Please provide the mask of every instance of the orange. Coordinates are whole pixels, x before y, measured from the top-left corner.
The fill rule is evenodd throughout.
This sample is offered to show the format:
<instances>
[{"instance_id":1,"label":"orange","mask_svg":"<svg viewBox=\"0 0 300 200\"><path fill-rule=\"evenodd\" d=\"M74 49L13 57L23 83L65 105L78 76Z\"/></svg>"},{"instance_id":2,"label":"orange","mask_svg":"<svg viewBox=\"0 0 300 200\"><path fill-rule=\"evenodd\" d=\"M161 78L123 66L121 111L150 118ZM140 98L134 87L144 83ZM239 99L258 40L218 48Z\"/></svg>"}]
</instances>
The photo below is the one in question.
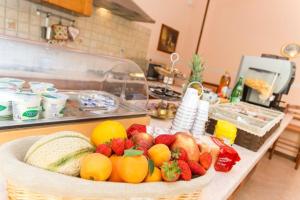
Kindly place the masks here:
<instances>
[{"instance_id":1,"label":"orange","mask_svg":"<svg viewBox=\"0 0 300 200\"><path fill-rule=\"evenodd\" d=\"M108 120L110 121L105 121L101 123L97 126L94 129L91 136L91 141L94 145L98 146L98 145L109 142L113 139L116 138L122 138L126 139L127 137L127 135L125 127L120 123L116 121L112 121Z\"/></svg>"},{"instance_id":2,"label":"orange","mask_svg":"<svg viewBox=\"0 0 300 200\"><path fill-rule=\"evenodd\" d=\"M148 173L148 162L145 156L143 155L139 155L141 156L123 156L121 160L119 161L120 165L120 166L118 169L119 175L121 176L122 180L128 183L139 183L143 181L147 175Z\"/></svg>"},{"instance_id":3,"label":"orange","mask_svg":"<svg viewBox=\"0 0 300 200\"><path fill-rule=\"evenodd\" d=\"M150 171L148 174L145 180L145 182L158 182L162 180L161 172L159 168L158 167L154 167L154 170L152 174L150 176Z\"/></svg>"},{"instance_id":4,"label":"orange","mask_svg":"<svg viewBox=\"0 0 300 200\"><path fill-rule=\"evenodd\" d=\"M109 158L102 154L96 153L92 153L94 154L90 154L84 157L81 162L80 177L84 179L99 181L104 181L108 179L112 171L112 164Z\"/></svg>"},{"instance_id":5,"label":"orange","mask_svg":"<svg viewBox=\"0 0 300 200\"><path fill-rule=\"evenodd\" d=\"M112 182L122 182L122 180L120 176L119 175L118 170L120 166L120 163L119 162L122 158L122 156L112 155L110 158L110 159L112 163L112 172L108 180Z\"/></svg>"},{"instance_id":6,"label":"orange","mask_svg":"<svg viewBox=\"0 0 300 200\"><path fill-rule=\"evenodd\" d=\"M148 150L148 155L151 160L153 160L156 167L160 167L163 163L169 161L171 158L171 152L168 147L164 144L157 144L153 146Z\"/></svg>"}]
</instances>

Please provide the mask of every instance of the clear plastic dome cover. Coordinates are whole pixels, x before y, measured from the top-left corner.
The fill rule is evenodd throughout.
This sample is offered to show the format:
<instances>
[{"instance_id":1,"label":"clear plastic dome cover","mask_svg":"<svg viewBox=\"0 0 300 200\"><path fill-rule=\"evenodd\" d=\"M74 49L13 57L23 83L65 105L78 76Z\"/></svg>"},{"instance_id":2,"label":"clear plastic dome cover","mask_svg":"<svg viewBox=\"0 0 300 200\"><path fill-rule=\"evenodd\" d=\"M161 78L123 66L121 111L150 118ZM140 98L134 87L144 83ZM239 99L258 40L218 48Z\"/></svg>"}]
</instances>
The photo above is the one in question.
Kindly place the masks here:
<instances>
[{"instance_id":1,"label":"clear plastic dome cover","mask_svg":"<svg viewBox=\"0 0 300 200\"><path fill-rule=\"evenodd\" d=\"M58 91L97 91L106 92L117 97L120 102L125 102L139 107L145 109L148 99L148 85L144 73L138 65L131 60L114 57L95 54L91 54L72 49L68 49L60 47L54 47L48 44L7 37L5 36L0 36L0 78L9 77L21 79L26 81L24 88L29 88L29 81L51 82Z\"/></svg>"}]
</instances>

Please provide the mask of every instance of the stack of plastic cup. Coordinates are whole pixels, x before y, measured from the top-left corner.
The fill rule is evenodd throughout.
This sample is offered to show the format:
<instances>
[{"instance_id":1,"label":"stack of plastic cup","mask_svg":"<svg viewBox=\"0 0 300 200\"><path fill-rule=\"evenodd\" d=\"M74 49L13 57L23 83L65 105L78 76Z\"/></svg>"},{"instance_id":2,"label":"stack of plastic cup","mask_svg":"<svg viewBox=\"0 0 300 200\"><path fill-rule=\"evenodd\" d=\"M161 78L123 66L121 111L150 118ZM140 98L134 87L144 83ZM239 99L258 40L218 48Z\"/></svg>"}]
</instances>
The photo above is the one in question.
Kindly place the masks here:
<instances>
[{"instance_id":1,"label":"stack of plastic cup","mask_svg":"<svg viewBox=\"0 0 300 200\"><path fill-rule=\"evenodd\" d=\"M199 100L198 103L198 107L195 121L194 122L193 126L191 130L191 131L193 135L196 139L196 140L201 138L202 134L203 136L205 132L205 127L206 123L208 120L209 106L209 102L204 100Z\"/></svg>"},{"instance_id":2,"label":"stack of plastic cup","mask_svg":"<svg viewBox=\"0 0 300 200\"><path fill-rule=\"evenodd\" d=\"M188 88L184 96L180 105L177 110L175 117L172 124L172 129L171 127L172 132L185 131L190 131L193 125L197 111L198 103L199 98L197 90L192 88Z\"/></svg>"}]
</instances>

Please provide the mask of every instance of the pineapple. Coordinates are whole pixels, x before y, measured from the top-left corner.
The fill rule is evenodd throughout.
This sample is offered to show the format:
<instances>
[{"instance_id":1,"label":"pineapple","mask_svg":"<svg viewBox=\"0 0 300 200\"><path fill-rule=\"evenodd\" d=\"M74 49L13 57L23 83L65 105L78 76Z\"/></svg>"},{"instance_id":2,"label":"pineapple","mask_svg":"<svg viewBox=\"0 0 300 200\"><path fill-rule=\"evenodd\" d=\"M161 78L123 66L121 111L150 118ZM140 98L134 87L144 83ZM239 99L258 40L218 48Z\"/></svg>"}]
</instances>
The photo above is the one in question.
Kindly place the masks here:
<instances>
[{"instance_id":1,"label":"pineapple","mask_svg":"<svg viewBox=\"0 0 300 200\"><path fill-rule=\"evenodd\" d=\"M199 55L195 54L194 53L192 61L189 66L190 66L190 67L192 71L191 70L191 75L189 79L189 83L196 81L201 83L203 82L202 75L202 74L204 70L204 65L202 61L202 59Z\"/></svg>"},{"instance_id":2,"label":"pineapple","mask_svg":"<svg viewBox=\"0 0 300 200\"><path fill-rule=\"evenodd\" d=\"M192 82L197 82L201 83L203 82L203 78L204 64L201 57L199 55L195 54L194 54L191 62L189 66L190 66L191 70L191 74L187 84L186 83L185 91L188 85ZM195 83L190 86L190 87L194 88L198 90L199 96L202 92L201 87L199 84Z\"/></svg>"}]
</instances>

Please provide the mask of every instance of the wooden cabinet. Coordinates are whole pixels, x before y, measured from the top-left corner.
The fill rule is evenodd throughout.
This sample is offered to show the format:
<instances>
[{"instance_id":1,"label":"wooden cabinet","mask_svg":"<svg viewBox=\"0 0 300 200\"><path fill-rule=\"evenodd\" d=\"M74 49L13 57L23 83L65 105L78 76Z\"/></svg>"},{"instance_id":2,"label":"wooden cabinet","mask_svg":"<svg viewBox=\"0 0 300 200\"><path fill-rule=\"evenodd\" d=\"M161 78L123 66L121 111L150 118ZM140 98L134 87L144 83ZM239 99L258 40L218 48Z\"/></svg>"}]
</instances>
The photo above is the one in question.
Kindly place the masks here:
<instances>
[{"instance_id":1,"label":"wooden cabinet","mask_svg":"<svg viewBox=\"0 0 300 200\"><path fill-rule=\"evenodd\" d=\"M61 9L77 14L86 16L90 16L92 15L93 7L93 0L31 0L31 1L45 5L49 6L49 7Z\"/></svg>"}]
</instances>

